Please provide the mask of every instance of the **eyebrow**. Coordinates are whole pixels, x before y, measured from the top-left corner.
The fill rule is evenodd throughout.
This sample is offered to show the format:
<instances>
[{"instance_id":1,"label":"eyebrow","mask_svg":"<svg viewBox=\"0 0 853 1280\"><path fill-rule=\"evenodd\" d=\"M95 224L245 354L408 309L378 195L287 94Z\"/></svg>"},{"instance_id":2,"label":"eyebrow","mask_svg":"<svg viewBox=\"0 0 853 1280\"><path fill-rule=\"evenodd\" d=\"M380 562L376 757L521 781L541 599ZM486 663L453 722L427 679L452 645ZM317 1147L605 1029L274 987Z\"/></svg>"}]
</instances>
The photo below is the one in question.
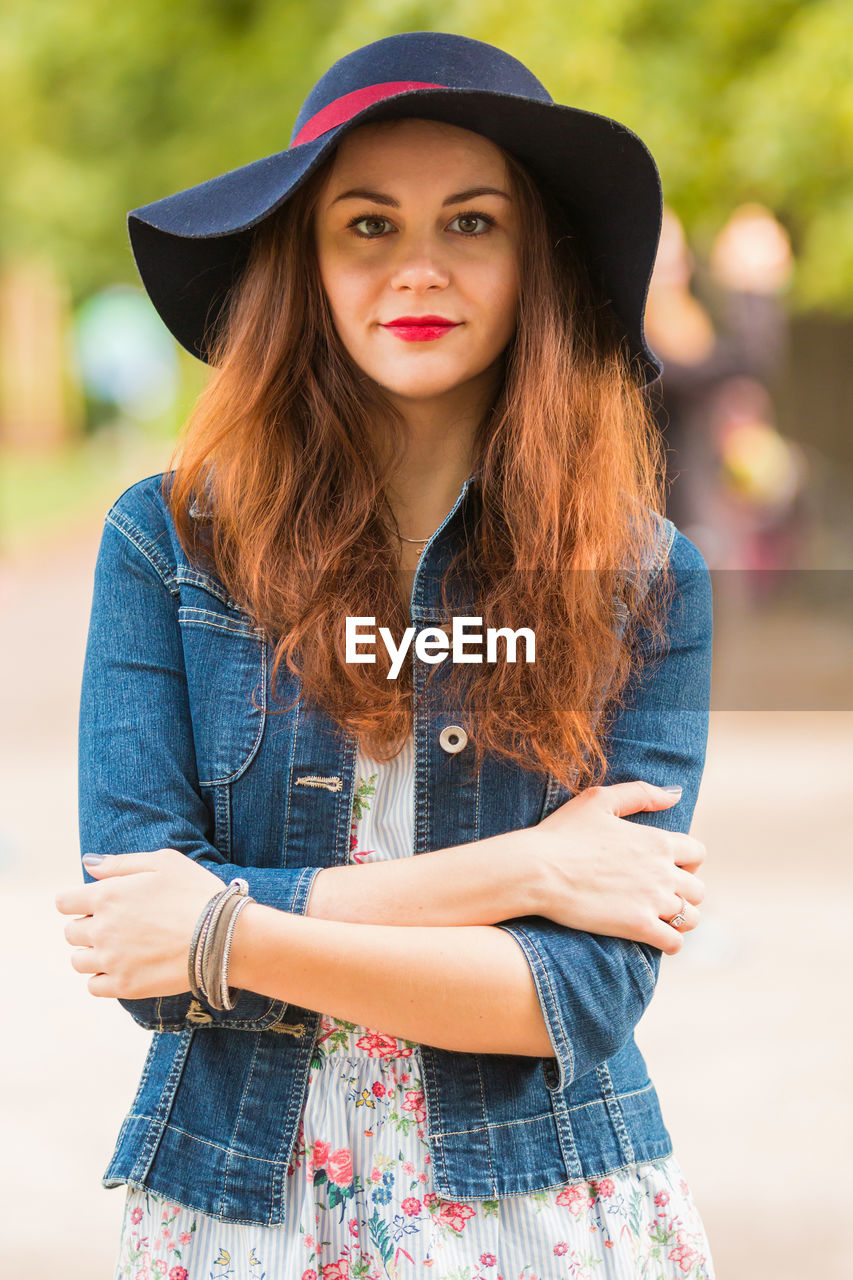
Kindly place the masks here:
<instances>
[{"instance_id":1,"label":"eyebrow","mask_svg":"<svg viewBox=\"0 0 853 1280\"><path fill-rule=\"evenodd\" d=\"M399 208L399 202L389 195L363 188L354 188L340 194L330 203L333 204L346 199L356 198L368 200L395 208ZM487 186L478 186L449 196L443 202L443 207L458 203L465 202L484 195L496 195L510 201L511 197L505 192L499 189Z\"/></svg>"}]
</instances>

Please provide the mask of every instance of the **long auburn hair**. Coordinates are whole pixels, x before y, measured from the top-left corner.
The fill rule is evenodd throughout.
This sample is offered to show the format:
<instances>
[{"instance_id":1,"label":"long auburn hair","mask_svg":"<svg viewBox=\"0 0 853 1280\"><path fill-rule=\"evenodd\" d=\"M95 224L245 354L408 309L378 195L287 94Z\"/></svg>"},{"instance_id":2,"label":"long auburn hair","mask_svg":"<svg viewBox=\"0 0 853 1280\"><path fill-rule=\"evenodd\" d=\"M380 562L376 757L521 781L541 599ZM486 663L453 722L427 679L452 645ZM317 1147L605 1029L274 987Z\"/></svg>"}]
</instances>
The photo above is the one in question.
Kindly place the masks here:
<instances>
[{"instance_id":1,"label":"long auburn hair","mask_svg":"<svg viewBox=\"0 0 853 1280\"><path fill-rule=\"evenodd\" d=\"M562 206L513 155L503 150L523 229L517 328L504 354L501 388L475 434L472 526L440 582L445 624L453 617L446 589L460 571L476 589L471 599L485 626L535 629L535 662L460 664L444 659L447 703L474 745L473 772L488 751L528 769L545 770L574 790L602 781L607 772L604 735L642 658L636 635L644 628L655 646L665 641L662 618L668 583L666 565L646 594L642 572L652 554L664 500L663 447L648 399L630 363L626 339L592 275ZM273 643L272 699L282 661L301 683L299 696L313 701L380 760L394 757L414 725L411 651L397 679L388 679L390 660L377 642L374 665L345 662L345 618L371 615L398 640L409 622L396 577L399 544L385 489L405 449L405 424L381 390L351 359L336 332L318 269L312 230L315 203L333 162L334 152L289 200L255 229L245 268L233 287L208 351L212 372L176 443L163 489L181 544L192 561L201 555L231 596ZM189 511L197 501L207 517L201 524ZM384 431L381 457L375 432Z\"/></svg>"}]
</instances>

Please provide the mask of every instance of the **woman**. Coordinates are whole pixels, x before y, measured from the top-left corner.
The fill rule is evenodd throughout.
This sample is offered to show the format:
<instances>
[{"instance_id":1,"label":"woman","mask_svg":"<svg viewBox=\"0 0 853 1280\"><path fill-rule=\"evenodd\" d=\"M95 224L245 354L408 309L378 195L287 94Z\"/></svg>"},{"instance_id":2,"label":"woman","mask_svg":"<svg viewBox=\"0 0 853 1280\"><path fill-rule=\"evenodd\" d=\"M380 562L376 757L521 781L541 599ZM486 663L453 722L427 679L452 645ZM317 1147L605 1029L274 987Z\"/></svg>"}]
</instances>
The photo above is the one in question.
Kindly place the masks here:
<instances>
[{"instance_id":1,"label":"woman","mask_svg":"<svg viewBox=\"0 0 853 1280\"><path fill-rule=\"evenodd\" d=\"M695 546L659 515L661 468L643 385L660 367L642 340L642 308L660 226L660 181L642 142L615 122L555 104L523 65L489 45L437 32L383 39L335 63L307 98L288 151L134 213L130 235L146 288L175 335L216 369L191 418L178 468L133 484L109 510L99 554L81 703L81 839L90 883L58 894L74 963L95 995L118 998L155 1036L104 1185L129 1185L117 1276L366 1276L712 1276L710 1251L632 1031L653 993L660 962L698 922L704 847L687 833L701 777L707 733L711 619L707 569ZM440 630L473 619L498 634L480 662Z\"/></svg>"}]
</instances>

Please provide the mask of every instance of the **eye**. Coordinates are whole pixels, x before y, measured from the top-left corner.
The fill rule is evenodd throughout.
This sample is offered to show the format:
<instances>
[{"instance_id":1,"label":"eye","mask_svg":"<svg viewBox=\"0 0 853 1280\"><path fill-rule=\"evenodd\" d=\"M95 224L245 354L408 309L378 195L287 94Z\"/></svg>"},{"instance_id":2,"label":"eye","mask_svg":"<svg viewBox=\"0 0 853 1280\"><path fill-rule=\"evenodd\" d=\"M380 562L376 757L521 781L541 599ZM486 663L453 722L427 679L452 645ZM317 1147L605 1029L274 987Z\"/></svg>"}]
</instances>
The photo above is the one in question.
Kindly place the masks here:
<instances>
[{"instance_id":1,"label":"eye","mask_svg":"<svg viewBox=\"0 0 853 1280\"><path fill-rule=\"evenodd\" d=\"M381 238L381 231L378 235L370 231L365 232L357 229L358 225L362 223L371 224L386 224L390 225L388 219L380 215L369 214L365 215L358 215L352 219L347 224L347 229L351 230L354 234L363 238Z\"/></svg>"},{"instance_id":2,"label":"eye","mask_svg":"<svg viewBox=\"0 0 853 1280\"><path fill-rule=\"evenodd\" d=\"M457 215L452 221L454 222L471 224L472 223L480 222L486 224L486 230L474 231L470 231L470 226L461 228L463 234L469 238L485 234L492 227L496 225L494 218L484 213L473 211L467 211Z\"/></svg>"},{"instance_id":3,"label":"eye","mask_svg":"<svg viewBox=\"0 0 853 1280\"><path fill-rule=\"evenodd\" d=\"M474 238L485 234L496 225L496 220L486 213L470 210L456 215L448 225L459 224L459 232L466 238ZM384 228L392 225L385 216L373 214L360 214L351 219L347 224L347 229L360 238L381 239L385 233ZM479 231L471 224L483 224ZM368 230L358 229L363 223Z\"/></svg>"}]
</instances>

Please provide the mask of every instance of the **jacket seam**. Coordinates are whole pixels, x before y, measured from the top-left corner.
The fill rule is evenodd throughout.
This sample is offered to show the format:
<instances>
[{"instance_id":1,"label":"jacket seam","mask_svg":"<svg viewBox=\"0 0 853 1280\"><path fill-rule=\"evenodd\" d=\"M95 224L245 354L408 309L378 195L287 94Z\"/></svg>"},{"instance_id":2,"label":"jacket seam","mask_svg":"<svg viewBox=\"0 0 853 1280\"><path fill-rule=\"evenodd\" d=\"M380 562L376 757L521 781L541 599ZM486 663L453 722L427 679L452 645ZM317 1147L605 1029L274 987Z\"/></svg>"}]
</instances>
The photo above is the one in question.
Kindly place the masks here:
<instances>
[{"instance_id":1,"label":"jacket seam","mask_svg":"<svg viewBox=\"0 0 853 1280\"><path fill-rule=\"evenodd\" d=\"M649 980L649 999L654 994L656 982L654 973L644 953L636 941L632 940L631 945L633 949L639 956Z\"/></svg>"},{"instance_id":2,"label":"jacket seam","mask_svg":"<svg viewBox=\"0 0 853 1280\"><path fill-rule=\"evenodd\" d=\"M553 1119L553 1111L514 1120L489 1123L475 1128L458 1130L445 1130L430 1134L431 1138L441 1141L443 1138L479 1134L487 1130L509 1128L516 1126L533 1124L545 1119ZM654 1084L651 1080L648 1084L638 1089L613 1095L619 1103L625 1099L641 1095L654 1089ZM571 1114L589 1107L606 1105L605 1097L600 1097L565 1108Z\"/></svg>"},{"instance_id":3,"label":"jacket seam","mask_svg":"<svg viewBox=\"0 0 853 1280\"><path fill-rule=\"evenodd\" d=\"M183 584L196 587L215 597L232 609L239 612L239 605L221 584L211 575L200 570L183 565L177 566L175 576L179 585Z\"/></svg>"},{"instance_id":4,"label":"jacket seam","mask_svg":"<svg viewBox=\"0 0 853 1280\"><path fill-rule=\"evenodd\" d=\"M483 1119L485 1123L486 1149L486 1155L488 1163L490 1185L494 1189L498 1187L492 1162L492 1154L487 1113L487 1109L481 1063L479 1055L475 1055L475 1064L477 1073Z\"/></svg>"},{"instance_id":5,"label":"jacket seam","mask_svg":"<svg viewBox=\"0 0 853 1280\"><path fill-rule=\"evenodd\" d=\"M574 1055L561 1017L548 970L535 944L523 930L517 927L499 924L498 927L512 934L522 944L522 949L529 958L535 957L535 962L531 967L540 998L544 996L542 981L546 984L550 1002L543 998L544 1010L550 1030L557 1030L563 1049L564 1058L560 1054L559 1046L555 1045L557 1060L560 1071L560 1089L574 1080ZM565 1068L565 1059L568 1063L568 1072Z\"/></svg>"},{"instance_id":6,"label":"jacket seam","mask_svg":"<svg viewBox=\"0 0 853 1280\"><path fill-rule=\"evenodd\" d=\"M482 1125L473 1128L458 1130L443 1130L430 1134L430 1137L439 1140L449 1137L483 1133L490 1129L499 1129L508 1128L535 1123L540 1121L553 1119L553 1112L550 1110L533 1116L492 1123L486 1122Z\"/></svg>"},{"instance_id":7,"label":"jacket seam","mask_svg":"<svg viewBox=\"0 0 853 1280\"><path fill-rule=\"evenodd\" d=\"M233 620L211 610L205 610L183 604L180 608L180 617L183 624L190 626L207 626L239 635L247 636L251 638L260 638L258 629L252 626L249 622Z\"/></svg>"},{"instance_id":8,"label":"jacket seam","mask_svg":"<svg viewBox=\"0 0 853 1280\"><path fill-rule=\"evenodd\" d=\"M177 1133L194 1141L231 1155L237 1154L239 1158L272 1165L279 1165L283 1161L235 1152L233 1148L224 1145L199 1136L171 1123L164 1124L164 1129ZM125 1123L134 1120L152 1121L154 1117L131 1112L125 1117Z\"/></svg>"},{"instance_id":9,"label":"jacket seam","mask_svg":"<svg viewBox=\"0 0 853 1280\"><path fill-rule=\"evenodd\" d=\"M302 1090L295 1088L290 1091L289 1103L281 1134L281 1140L277 1149L279 1156L286 1150L285 1158L279 1158L273 1178L274 1199L269 1211L269 1224L281 1225L283 1214L284 1184L291 1157L298 1142L299 1118L304 1112L305 1103L309 1088L310 1068L316 1049L320 1020L315 1011L308 1011L313 1020L310 1038L306 1040L297 1059L301 1073ZM291 1136L288 1144L285 1137L289 1132Z\"/></svg>"},{"instance_id":10,"label":"jacket seam","mask_svg":"<svg viewBox=\"0 0 853 1280\"><path fill-rule=\"evenodd\" d=\"M290 825L293 796L295 751L291 751L287 795L287 801L282 844L285 864L290 840ZM298 698L294 712L294 723L291 738L291 742L295 747L298 737L301 719L302 701Z\"/></svg>"},{"instance_id":11,"label":"jacket seam","mask_svg":"<svg viewBox=\"0 0 853 1280\"><path fill-rule=\"evenodd\" d=\"M298 877L290 909L292 913L304 915L315 879L324 868L320 866L305 866Z\"/></svg>"},{"instance_id":12,"label":"jacket seam","mask_svg":"<svg viewBox=\"0 0 853 1280\"><path fill-rule=\"evenodd\" d=\"M135 1095L131 1103L128 1119L134 1114L133 1109L141 1097L146 1083L150 1074L151 1067L155 1054L157 1040L152 1036L147 1053L137 1090Z\"/></svg>"},{"instance_id":13,"label":"jacket seam","mask_svg":"<svg viewBox=\"0 0 853 1280\"><path fill-rule=\"evenodd\" d=\"M106 1174L101 1183L106 1187L114 1186L118 1183L122 1183L134 1189L153 1194L195 1214L199 1213L197 1206L165 1192L159 1192L150 1187L147 1183L129 1175L123 1177L109 1178ZM266 1219L248 1218L224 1218L215 1214L209 1214L212 1220L230 1225L263 1226L271 1225Z\"/></svg>"},{"instance_id":14,"label":"jacket seam","mask_svg":"<svg viewBox=\"0 0 853 1280\"><path fill-rule=\"evenodd\" d=\"M272 998L266 1011L255 1018L239 1019L223 1018L219 1020L211 1018L210 1022L187 1022L186 1017L163 1020L163 1026L156 1025L149 1019L142 1020L134 1018L138 1025L153 1032L170 1035L178 1034L189 1029L203 1033L207 1031L227 1028L231 1030L254 1032L266 1031L275 1025L280 1019L278 1011L272 1016L276 1005L285 1003ZM163 997L157 997L158 1006Z\"/></svg>"},{"instance_id":15,"label":"jacket seam","mask_svg":"<svg viewBox=\"0 0 853 1280\"><path fill-rule=\"evenodd\" d=\"M625 1099L637 1096L647 1092L652 1091L655 1087L653 1082L649 1080L649 1083L638 1089L622 1093L614 1094L616 1101L620 1102ZM606 1100L603 1096L583 1103L576 1104L567 1108L568 1112L572 1113L588 1107L606 1105Z\"/></svg>"},{"instance_id":16,"label":"jacket seam","mask_svg":"<svg viewBox=\"0 0 853 1280\"><path fill-rule=\"evenodd\" d=\"M164 569L160 562L161 557L157 549L128 518L120 513L107 512L105 520L126 537L149 562L172 595L179 596L180 592L179 585L173 571L169 569Z\"/></svg>"},{"instance_id":17,"label":"jacket seam","mask_svg":"<svg viewBox=\"0 0 853 1280\"><path fill-rule=\"evenodd\" d=\"M620 1148L625 1158L630 1161L635 1158L633 1145L628 1132L621 1104L616 1097L612 1078L606 1061L597 1065L596 1069L606 1108L617 1135Z\"/></svg>"},{"instance_id":18,"label":"jacket seam","mask_svg":"<svg viewBox=\"0 0 853 1280\"><path fill-rule=\"evenodd\" d=\"M573 1179L565 1179L538 1187L535 1192L529 1190L501 1193L498 1199L503 1200L519 1197L527 1198L539 1192L566 1188L570 1186L591 1184L595 1184L602 1179L618 1173L672 1158L673 1150L671 1140L664 1143L667 1149L662 1155L647 1157L641 1157L627 1163L609 1167L606 1173ZM489 1199L493 1197L468 1195L468 1199Z\"/></svg>"},{"instance_id":19,"label":"jacket seam","mask_svg":"<svg viewBox=\"0 0 853 1280\"><path fill-rule=\"evenodd\" d=\"M255 739L251 746L245 759L230 774L214 779L199 779L199 787L217 787L230 784L238 780L247 769L254 759L259 749L266 728L267 712L267 652L265 644L260 643L260 674L259 683L255 686L261 692L261 702L256 708L260 713L260 721ZM245 633L251 637L251 633Z\"/></svg>"},{"instance_id":20,"label":"jacket seam","mask_svg":"<svg viewBox=\"0 0 853 1280\"><path fill-rule=\"evenodd\" d=\"M489 1129L502 1129L526 1125L553 1118L553 1113L549 1111L535 1116L493 1123L471 1129L439 1131L430 1135L432 1139L440 1141L448 1137L464 1136L482 1133ZM173 1131L194 1141L211 1147L230 1155L238 1154L240 1159L277 1166L286 1163L283 1159L271 1159L259 1156L235 1152L234 1148L196 1135L168 1121L164 1126L164 1130ZM640 1089L614 1095L618 1101L645 1093L654 1088L654 1084L651 1082ZM605 1106L605 1098L599 1098L567 1108L568 1112L572 1113L591 1106ZM125 1118L124 1125L134 1120L152 1121L157 1119L149 1115L130 1111ZM635 1163L644 1163L639 1160Z\"/></svg>"},{"instance_id":21,"label":"jacket seam","mask_svg":"<svg viewBox=\"0 0 853 1280\"><path fill-rule=\"evenodd\" d=\"M258 1054L260 1047L260 1037L256 1042L248 1075L235 1122L222 1180L222 1189L220 1201L220 1213L224 1210L227 1194L229 1171L232 1157L234 1153L233 1146L240 1128L246 1101L251 1089Z\"/></svg>"},{"instance_id":22,"label":"jacket seam","mask_svg":"<svg viewBox=\"0 0 853 1280\"><path fill-rule=\"evenodd\" d=\"M150 1118L150 1122L133 1167L132 1173L139 1171L139 1176L146 1177L153 1160L174 1102L174 1098L181 1078L195 1031L191 1029L179 1033L180 1037L156 1108L156 1115Z\"/></svg>"},{"instance_id":23,"label":"jacket seam","mask_svg":"<svg viewBox=\"0 0 853 1280\"><path fill-rule=\"evenodd\" d=\"M548 1184L536 1190L544 1191L561 1189L571 1185L597 1183L601 1178L608 1177L613 1174L669 1160L673 1154L672 1142L665 1142L667 1150L659 1156L640 1158L630 1163L611 1167L603 1174L578 1179L573 1183L563 1180ZM226 1218L209 1214L216 1221L234 1225L265 1226L270 1224L266 1218ZM150 1190L145 1182L128 1176L110 1179L105 1176L101 1183L106 1186L122 1183L138 1190L145 1191ZM168 1199L170 1203L195 1213L200 1211L194 1206L176 1196L170 1195L162 1197ZM506 1200L518 1197L528 1198L532 1193L528 1189L515 1192L502 1193L498 1199ZM495 1197L481 1197L471 1196L470 1199L491 1199ZM255 1157L244 1157L250 1159Z\"/></svg>"}]
</instances>

